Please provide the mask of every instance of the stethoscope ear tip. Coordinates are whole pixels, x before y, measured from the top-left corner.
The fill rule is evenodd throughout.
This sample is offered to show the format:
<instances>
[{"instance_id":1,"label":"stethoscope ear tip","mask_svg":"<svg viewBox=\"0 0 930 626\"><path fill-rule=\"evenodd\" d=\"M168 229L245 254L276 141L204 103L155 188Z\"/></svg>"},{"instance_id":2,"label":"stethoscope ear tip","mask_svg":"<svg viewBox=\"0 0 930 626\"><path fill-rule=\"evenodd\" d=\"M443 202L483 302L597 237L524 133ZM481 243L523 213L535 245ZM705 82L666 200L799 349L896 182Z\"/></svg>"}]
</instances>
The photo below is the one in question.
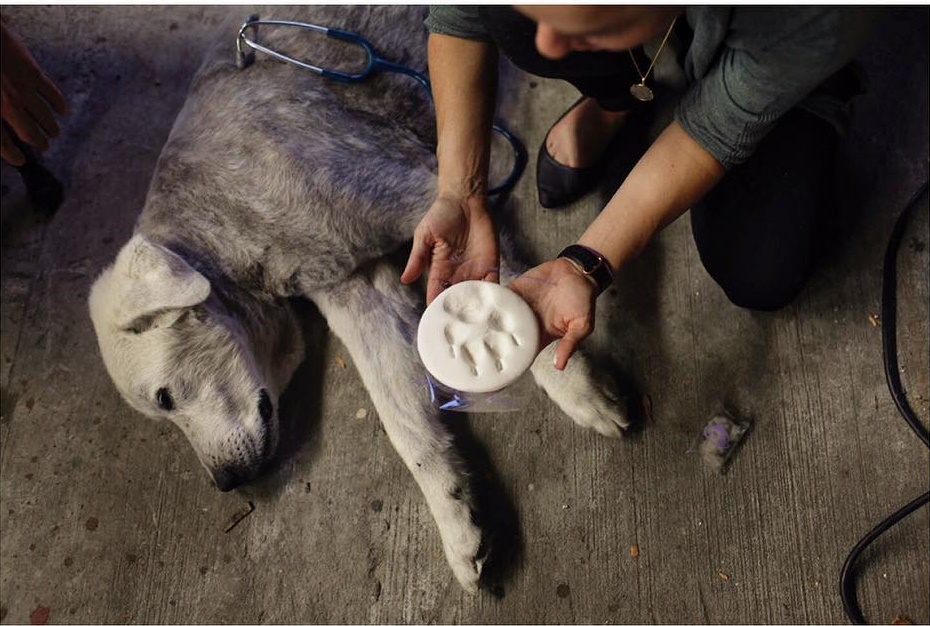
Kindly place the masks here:
<instances>
[{"instance_id":1,"label":"stethoscope ear tip","mask_svg":"<svg viewBox=\"0 0 930 626\"><path fill-rule=\"evenodd\" d=\"M239 70L244 69L250 66L255 60L255 55L254 50L244 50L242 45L246 30L251 27L257 37L257 25L253 26L253 23L260 21L260 16L256 13L252 13L247 19L240 28L237 41L236 60L236 65Z\"/></svg>"},{"instance_id":2,"label":"stethoscope ear tip","mask_svg":"<svg viewBox=\"0 0 930 626\"><path fill-rule=\"evenodd\" d=\"M236 56L236 65L238 69L245 69L251 65L255 60L255 55L254 51L242 52L244 51L237 51Z\"/></svg>"}]
</instances>

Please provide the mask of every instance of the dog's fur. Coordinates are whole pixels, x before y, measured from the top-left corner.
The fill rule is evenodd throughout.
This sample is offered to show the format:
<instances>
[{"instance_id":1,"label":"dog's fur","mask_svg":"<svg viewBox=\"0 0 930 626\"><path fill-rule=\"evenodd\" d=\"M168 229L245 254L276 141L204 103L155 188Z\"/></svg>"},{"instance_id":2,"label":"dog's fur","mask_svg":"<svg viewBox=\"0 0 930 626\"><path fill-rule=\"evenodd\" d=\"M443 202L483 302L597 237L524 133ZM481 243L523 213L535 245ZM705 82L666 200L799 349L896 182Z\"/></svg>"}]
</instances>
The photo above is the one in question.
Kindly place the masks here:
<instances>
[{"instance_id":1,"label":"dog's fur","mask_svg":"<svg viewBox=\"0 0 930 626\"><path fill-rule=\"evenodd\" d=\"M381 75L361 85L341 85L265 57L243 71L234 66L234 26L210 53L196 77L159 160L135 234L93 286L88 303L104 362L123 398L143 415L170 420L182 429L219 488L228 489L255 476L274 453L278 437L277 400L303 357L300 328L286 299L301 296L314 302L350 352L390 439L421 488L439 528L445 555L464 589L476 590L482 562L482 533L473 516L475 503L461 458L419 380L425 377L413 342L422 304L412 288L400 285L397 271L382 258L408 240L435 194L432 115L421 87L404 76ZM423 7L289 7L283 16L361 32L394 59L419 68L426 63ZM628 424L624 407L611 392L594 381L586 356L577 353L563 373L552 368L553 349L544 349L532 370L537 382L575 422L613 437ZM262 43L323 65L343 64L355 52L324 37L290 29L260 29Z\"/></svg>"}]
</instances>

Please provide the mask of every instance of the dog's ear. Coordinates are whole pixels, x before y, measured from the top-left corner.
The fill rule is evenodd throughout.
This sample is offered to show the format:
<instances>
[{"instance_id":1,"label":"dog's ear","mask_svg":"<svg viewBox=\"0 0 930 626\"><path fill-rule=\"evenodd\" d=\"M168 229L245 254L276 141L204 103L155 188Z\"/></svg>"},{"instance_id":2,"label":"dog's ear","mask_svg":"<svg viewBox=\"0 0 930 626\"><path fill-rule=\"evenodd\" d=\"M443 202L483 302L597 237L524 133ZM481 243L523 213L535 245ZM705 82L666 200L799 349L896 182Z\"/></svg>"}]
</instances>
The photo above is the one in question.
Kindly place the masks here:
<instances>
[{"instance_id":1,"label":"dog's ear","mask_svg":"<svg viewBox=\"0 0 930 626\"><path fill-rule=\"evenodd\" d=\"M161 245L151 242L141 235L135 235L121 250L112 269L118 300L114 301L113 322L121 329L140 332L154 326L170 325L188 308L204 302L210 294L210 282L179 256Z\"/></svg>"}]
</instances>

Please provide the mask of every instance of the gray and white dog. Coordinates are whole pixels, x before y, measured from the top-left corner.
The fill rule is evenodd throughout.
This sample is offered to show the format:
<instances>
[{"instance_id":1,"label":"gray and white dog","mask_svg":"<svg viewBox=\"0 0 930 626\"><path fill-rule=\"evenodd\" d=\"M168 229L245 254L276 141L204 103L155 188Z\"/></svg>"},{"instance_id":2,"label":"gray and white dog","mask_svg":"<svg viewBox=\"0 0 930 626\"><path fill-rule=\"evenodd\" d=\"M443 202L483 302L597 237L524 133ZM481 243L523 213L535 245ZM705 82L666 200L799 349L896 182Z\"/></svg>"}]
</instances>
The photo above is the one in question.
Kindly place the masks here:
<instances>
[{"instance_id":1,"label":"gray and white dog","mask_svg":"<svg viewBox=\"0 0 930 626\"><path fill-rule=\"evenodd\" d=\"M401 285L397 270L383 258L406 242L436 193L432 113L424 91L406 76L380 75L361 85L341 85L266 57L244 70L237 69L234 52L235 25L213 48L196 76L157 165L135 234L94 283L88 302L104 363L123 398L142 414L172 421L183 431L218 488L228 490L254 477L275 453L278 436L278 399L304 355L301 329L287 299L301 296L314 302L351 355L391 441L420 486L438 526L447 559L462 587L476 591L483 559L482 532L474 520L475 499L462 458L420 382L425 377L414 342L423 302L413 289ZM300 19L363 33L396 61L418 67L426 65L423 7L360 7L286 8L282 19ZM595 381L586 355L578 353L563 373L553 369L551 345L532 366L536 381L576 423L613 437L628 425L625 407L610 390ZM322 65L343 68L357 51L306 31L278 28L259 32L263 44Z\"/></svg>"}]
</instances>

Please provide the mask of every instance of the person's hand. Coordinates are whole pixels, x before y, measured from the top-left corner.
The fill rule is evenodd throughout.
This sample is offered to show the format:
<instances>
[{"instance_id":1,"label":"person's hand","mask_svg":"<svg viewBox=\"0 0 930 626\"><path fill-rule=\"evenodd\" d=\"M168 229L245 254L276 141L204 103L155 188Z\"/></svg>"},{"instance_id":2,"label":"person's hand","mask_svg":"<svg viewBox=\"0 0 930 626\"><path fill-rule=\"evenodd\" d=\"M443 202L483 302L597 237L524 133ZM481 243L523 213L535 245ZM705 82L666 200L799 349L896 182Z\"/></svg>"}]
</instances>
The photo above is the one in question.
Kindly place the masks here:
<instances>
[{"instance_id":1,"label":"person's hand","mask_svg":"<svg viewBox=\"0 0 930 626\"><path fill-rule=\"evenodd\" d=\"M25 156L15 144L6 127L22 141L42 151L48 149L48 139L57 137L61 131L53 113L66 114L67 107L61 92L42 70L19 38L0 21L1 34L0 45L0 110L4 124L0 124L0 157L11 165L18 166L25 164Z\"/></svg>"},{"instance_id":2,"label":"person's hand","mask_svg":"<svg viewBox=\"0 0 930 626\"><path fill-rule=\"evenodd\" d=\"M580 342L593 332L597 289L591 280L586 277L567 259L559 258L534 267L512 281L508 286L525 300L535 312L540 324L541 337L539 346L543 347L559 338L554 364L557 370L563 370Z\"/></svg>"},{"instance_id":3,"label":"person's hand","mask_svg":"<svg viewBox=\"0 0 930 626\"><path fill-rule=\"evenodd\" d=\"M401 279L406 285L416 280L428 269L427 292L426 304L431 303L444 289L452 284L467 280L484 280L497 282L499 278L499 244L493 221L484 205L484 200L474 198L467 200L445 196L439 196L415 229L412 250Z\"/></svg>"}]
</instances>

